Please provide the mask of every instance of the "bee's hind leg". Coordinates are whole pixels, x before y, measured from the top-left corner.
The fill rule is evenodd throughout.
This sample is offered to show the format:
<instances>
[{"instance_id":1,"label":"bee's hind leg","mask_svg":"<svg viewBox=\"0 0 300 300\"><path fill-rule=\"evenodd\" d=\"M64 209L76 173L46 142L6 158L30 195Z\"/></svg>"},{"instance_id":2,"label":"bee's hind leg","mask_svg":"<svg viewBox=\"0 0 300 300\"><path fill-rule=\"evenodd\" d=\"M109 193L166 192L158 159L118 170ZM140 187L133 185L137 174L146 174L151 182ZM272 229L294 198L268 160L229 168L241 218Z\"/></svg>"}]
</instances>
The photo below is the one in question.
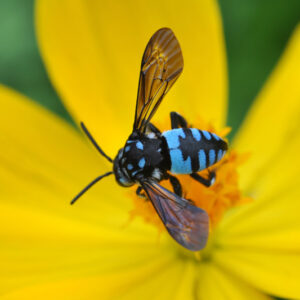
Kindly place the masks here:
<instances>
[{"instance_id":1,"label":"bee's hind leg","mask_svg":"<svg viewBox=\"0 0 300 300\"><path fill-rule=\"evenodd\" d=\"M204 178L197 173L194 173L190 174L191 177L202 184L207 187L209 187L214 184L216 176L216 173L213 171L209 171L209 177L208 179Z\"/></svg>"},{"instance_id":2,"label":"bee's hind leg","mask_svg":"<svg viewBox=\"0 0 300 300\"><path fill-rule=\"evenodd\" d=\"M170 114L171 122L171 127L172 129L181 128L188 128L188 126L187 122L179 113L175 112L171 112Z\"/></svg>"},{"instance_id":3,"label":"bee's hind leg","mask_svg":"<svg viewBox=\"0 0 300 300\"><path fill-rule=\"evenodd\" d=\"M170 182L173 188L174 193L180 197L182 197L182 189L181 185L179 181L176 177L169 174L168 173L167 178Z\"/></svg>"}]
</instances>

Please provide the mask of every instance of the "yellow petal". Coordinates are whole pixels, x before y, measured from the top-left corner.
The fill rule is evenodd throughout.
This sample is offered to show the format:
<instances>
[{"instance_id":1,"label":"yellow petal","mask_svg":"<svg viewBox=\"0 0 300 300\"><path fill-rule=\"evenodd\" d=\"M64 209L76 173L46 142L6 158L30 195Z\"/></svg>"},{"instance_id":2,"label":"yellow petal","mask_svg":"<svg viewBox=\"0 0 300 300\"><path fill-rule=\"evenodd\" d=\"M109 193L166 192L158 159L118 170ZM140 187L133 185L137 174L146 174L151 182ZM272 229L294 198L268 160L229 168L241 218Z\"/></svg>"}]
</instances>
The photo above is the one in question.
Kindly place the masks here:
<instances>
[{"instance_id":1,"label":"yellow petal","mask_svg":"<svg viewBox=\"0 0 300 300\"><path fill-rule=\"evenodd\" d=\"M299 271L300 265L299 252L281 253L275 249L272 251L263 251L259 249L253 249L237 247L236 249L221 249L214 254L214 260L224 269L259 289L267 293L280 297L291 299L300 299L300 291L299 286L300 278Z\"/></svg>"},{"instance_id":2,"label":"yellow petal","mask_svg":"<svg viewBox=\"0 0 300 300\"><path fill-rule=\"evenodd\" d=\"M300 205L300 191L298 183L298 187L284 189L264 200L258 199L251 204L232 212L223 222L216 233L216 251L213 256L216 261L231 272L260 289L270 294L286 298L300 298L300 275L299 271L300 265L300 221L299 217Z\"/></svg>"},{"instance_id":3,"label":"yellow petal","mask_svg":"<svg viewBox=\"0 0 300 300\"><path fill-rule=\"evenodd\" d=\"M296 143L300 138L299 128L300 124L300 87L299 83L300 69L300 26L298 26L295 31L279 63L256 100L247 117L235 141L234 147L241 152L251 152L251 157L248 162L240 167L242 186L249 192L253 192L256 196L257 183L261 181L266 175L267 170L270 168L286 155L289 150L291 143ZM298 170L300 166L300 159L299 155L289 156L289 162L282 170L279 178L274 177L276 182L280 177L285 182L285 175L289 176L289 169L297 166ZM267 189L272 189L276 184L264 186Z\"/></svg>"},{"instance_id":4,"label":"yellow petal","mask_svg":"<svg viewBox=\"0 0 300 300\"><path fill-rule=\"evenodd\" d=\"M294 164L282 176L282 171L288 164L289 158L298 156L300 140L296 143L292 143L285 155L276 162L264 176L257 184L256 194L260 195L253 202L233 211L224 219L215 235L217 250L215 256L218 263L258 288L268 293L285 298L300 298L300 275L299 271L300 265L299 255L300 251L300 220L299 216L300 206L300 193L299 168Z\"/></svg>"},{"instance_id":5,"label":"yellow petal","mask_svg":"<svg viewBox=\"0 0 300 300\"><path fill-rule=\"evenodd\" d=\"M49 209L53 206L63 205L62 209L70 208L69 201L88 181L103 173L111 170L112 166L93 149L91 145L86 143L85 139L68 124L49 112L34 104L24 97L0 85L1 118L0 122L1 128L1 148L0 153L1 157L0 176L3 186L2 192L12 194L21 199L26 197L26 201L22 201L22 205L32 205L36 207ZM127 205L124 199L124 189L116 189L113 176L105 179L88 192L85 196L97 199L100 195L112 197L120 205ZM97 203L105 204L108 208L112 203L96 200L93 205ZM72 214L77 210L76 205L72 209ZM86 205L86 200L77 206ZM39 197L37 204L35 197Z\"/></svg>"},{"instance_id":6,"label":"yellow petal","mask_svg":"<svg viewBox=\"0 0 300 300\"><path fill-rule=\"evenodd\" d=\"M214 254L214 259L226 269L266 292L283 298L300 298L300 275L298 271L300 267L300 220L299 216L300 206L300 182L299 173L300 161L299 157L300 143L300 134L299 130L300 122L300 89L297 81L300 74L300 26L295 32L279 64L259 96L249 114L236 140L236 147L241 151L251 151L252 155L248 162L240 168L242 184L247 193L254 198L254 202L231 212L223 221L215 235L215 240L218 251Z\"/></svg>"},{"instance_id":7,"label":"yellow petal","mask_svg":"<svg viewBox=\"0 0 300 300\"><path fill-rule=\"evenodd\" d=\"M181 274L181 280L178 284L176 290L176 294L174 298L172 298L177 300L186 299L195 299L195 294L194 296L195 290L195 285L199 283L196 280L198 275L195 273L199 270L197 270L196 265L193 261L187 261L185 265L185 268Z\"/></svg>"},{"instance_id":8,"label":"yellow petal","mask_svg":"<svg viewBox=\"0 0 300 300\"><path fill-rule=\"evenodd\" d=\"M237 277L233 276L220 268L211 263L203 263L199 269L200 278L198 282L197 281L198 285L195 289L195 294L197 295L197 299L213 300L217 299L220 300L233 299L246 300L250 299L263 300L271 300L271 298L242 281Z\"/></svg>"},{"instance_id":9,"label":"yellow petal","mask_svg":"<svg viewBox=\"0 0 300 300\"><path fill-rule=\"evenodd\" d=\"M50 283L32 286L20 289L4 295L3 299L37 299L41 298L46 299L70 299L74 300L79 299L159 299L194 299L195 287L196 289L194 277L195 271L195 264L185 263L171 259L167 260L161 256L159 260L149 261L143 265L139 266L134 269L127 269L104 276L98 276L67 280L50 282Z\"/></svg>"},{"instance_id":10,"label":"yellow petal","mask_svg":"<svg viewBox=\"0 0 300 300\"><path fill-rule=\"evenodd\" d=\"M65 122L16 93L0 86L0 139L1 143L0 154L0 179L1 183L0 196L0 234L1 238L0 255L0 293L2 294L31 285L45 284L50 281L71 280L79 277L100 275L128 268L133 269L160 258L168 262L172 253L165 249L167 237L163 237L158 244L156 230L137 221L125 227L132 204L124 189L117 187L113 177L105 179L92 189L73 206L69 205L70 199L91 179L112 167L95 152L75 130Z\"/></svg>"},{"instance_id":11,"label":"yellow petal","mask_svg":"<svg viewBox=\"0 0 300 300\"><path fill-rule=\"evenodd\" d=\"M286 149L285 154L279 157L265 169L264 175L257 178L256 183L253 187L251 195L254 199L253 203L243 206L229 213L220 226L218 238L227 244L231 241L230 236L237 240L232 241L240 244L264 248L293 251L300 250L300 243L296 237L296 235L300 237L300 219L298 213L300 209L300 189L299 166L297 163L290 163L293 159L297 160L297 156L300 148L300 137L291 140L291 141Z\"/></svg>"},{"instance_id":12,"label":"yellow petal","mask_svg":"<svg viewBox=\"0 0 300 300\"><path fill-rule=\"evenodd\" d=\"M252 249L259 249L263 252L267 252L266 255L274 250L279 251L283 254L289 255L290 252L300 251L300 225L299 214L300 206L299 202L300 190L292 190L290 191L284 191L275 198L269 199L269 201L259 201L248 205L233 212L221 223L216 235L218 243L227 248L236 248L236 247Z\"/></svg>"},{"instance_id":13,"label":"yellow petal","mask_svg":"<svg viewBox=\"0 0 300 300\"><path fill-rule=\"evenodd\" d=\"M158 259L150 261L133 269L125 269L115 273L102 276L97 276L75 279L60 281L56 281L45 284L32 286L25 288L6 294L2 299L37 299L41 298L46 299L134 299L175 299L177 295L178 286L183 279L182 276L183 266L182 262L176 263L176 260L167 260L164 256ZM184 297L184 299L194 299L188 297Z\"/></svg>"},{"instance_id":14,"label":"yellow petal","mask_svg":"<svg viewBox=\"0 0 300 300\"><path fill-rule=\"evenodd\" d=\"M71 1L41 1L36 4L36 24L39 46L51 79L75 119L85 121L97 139L107 149L109 154L114 154L123 143L132 128L140 65L142 54L149 39L154 32L161 27L169 27L173 29L182 46L185 63L185 68L183 74L165 100L155 119L160 117L167 118L170 110L179 110L192 120L201 113L207 120L220 125L225 119L227 88L226 76L225 49L219 10L215 1L211 0L182 2L177 0L170 3L166 1L85 1L81 0Z\"/></svg>"},{"instance_id":15,"label":"yellow petal","mask_svg":"<svg viewBox=\"0 0 300 300\"><path fill-rule=\"evenodd\" d=\"M201 299L213 300L218 299L237 299L246 300L250 299L267 300L272 298L265 295L231 275L212 265L202 265L197 270L194 263L171 260L167 261L162 258L160 260L149 262L133 270L126 270L103 276L98 276L68 280L51 282L46 284L31 286L4 295L3 299L36 299L40 298L47 299L94 299L96 298L107 299L195 299L195 296ZM195 276L196 269L199 274L199 281Z\"/></svg>"}]
</instances>

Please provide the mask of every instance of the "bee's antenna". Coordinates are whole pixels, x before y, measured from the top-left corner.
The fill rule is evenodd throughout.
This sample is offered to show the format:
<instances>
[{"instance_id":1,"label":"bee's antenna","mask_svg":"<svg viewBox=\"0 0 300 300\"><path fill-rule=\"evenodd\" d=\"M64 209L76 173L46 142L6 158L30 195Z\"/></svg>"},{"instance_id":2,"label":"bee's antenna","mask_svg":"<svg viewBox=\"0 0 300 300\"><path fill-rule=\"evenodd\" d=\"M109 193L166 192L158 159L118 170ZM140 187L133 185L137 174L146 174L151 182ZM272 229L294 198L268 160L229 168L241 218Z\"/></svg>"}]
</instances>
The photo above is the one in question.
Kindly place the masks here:
<instances>
[{"instance_id":1,"label":"bee's antenna","mask_svg":"<svg viewBox=\"0 0 300 300\"><path fill-rule=\"evenodd\" d=\"M104 153L104 152L96 142L88 130L85 126L83 122L80 123L80 124L83 130L92 143L101 155L105 157L108 161L112 163L113 161L109 156Z\"/></svg>"},{"instance_id":2,"label":"bee's antenna","mask_svg":"<svg viewBox=\"0 0 300 300\"><path fill-rule=\"evenodd\" d=\"M114 173L111 171L109 172L108 172L96 178L90 183L78 194L74 197L70 204L71 204L71 205L75 203L75 201L79 198L89 189L96 183L103 178L112 174Z\"/></svg>"}]
</instances>

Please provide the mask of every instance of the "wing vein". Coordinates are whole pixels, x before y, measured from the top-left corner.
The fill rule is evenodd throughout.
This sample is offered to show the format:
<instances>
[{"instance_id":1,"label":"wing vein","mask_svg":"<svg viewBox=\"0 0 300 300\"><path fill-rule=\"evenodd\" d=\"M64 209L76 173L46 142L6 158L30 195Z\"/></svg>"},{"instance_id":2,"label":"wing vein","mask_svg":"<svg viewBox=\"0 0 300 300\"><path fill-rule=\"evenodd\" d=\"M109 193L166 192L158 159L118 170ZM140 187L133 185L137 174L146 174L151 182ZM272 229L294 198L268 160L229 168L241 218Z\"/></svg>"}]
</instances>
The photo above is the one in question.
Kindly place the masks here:
<instances>
[{"instance_id":1,"label":"wing vein","mask_svg":"<svg viewBox=\"0 0 300 300\"><path fill-rule=\"evenodd\" d=\"M171 29L166 28L162 28L153 35L147 45L144 53L141 66L140 79L138 91L135 117L134 126L134 130L145 132L146 126L150 121L166 93L168 92L179 76L183 69L183 59L181 49L179 43Z\"/></svg>"}]
</instances>

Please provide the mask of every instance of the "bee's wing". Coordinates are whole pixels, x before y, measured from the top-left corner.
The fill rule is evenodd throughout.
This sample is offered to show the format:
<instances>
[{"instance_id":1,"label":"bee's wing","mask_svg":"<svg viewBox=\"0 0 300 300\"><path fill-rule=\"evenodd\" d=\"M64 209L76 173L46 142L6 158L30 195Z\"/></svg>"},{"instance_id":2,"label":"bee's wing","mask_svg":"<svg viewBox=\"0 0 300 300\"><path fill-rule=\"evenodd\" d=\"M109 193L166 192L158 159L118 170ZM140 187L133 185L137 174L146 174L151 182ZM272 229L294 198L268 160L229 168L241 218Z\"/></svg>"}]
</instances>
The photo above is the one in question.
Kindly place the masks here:
<instances>
[{"instance_id":1,"label":"bee's wing","mask_svg":"<svg viewBox=\"0 0 300 300\"><path fill-rule=\"evenodd\" d=\"M142 59L139 83L134 124L134 130L138 130L144 132L147 124L150 120L161 102L164 96L175 82L179 76L183 69L183 59L181 49L179 43L171 29L167 28L162 28L153 35L147 45Z\"/></svg>"},{"instance_id":2,"label":"bee's wing","mask_svg":"<svg viewBox=\"0 0 300 300\"><path fill-rule=\"evenodd\" d=\"M169 233L179 244L188 249L194 251L198 251L205 247L208 238L209 226L209 217L205 211L193 205L187 200L176 195L155 182L147 180L140 183L147 194L157 212Z\"/></svg>"}]
</instances>

